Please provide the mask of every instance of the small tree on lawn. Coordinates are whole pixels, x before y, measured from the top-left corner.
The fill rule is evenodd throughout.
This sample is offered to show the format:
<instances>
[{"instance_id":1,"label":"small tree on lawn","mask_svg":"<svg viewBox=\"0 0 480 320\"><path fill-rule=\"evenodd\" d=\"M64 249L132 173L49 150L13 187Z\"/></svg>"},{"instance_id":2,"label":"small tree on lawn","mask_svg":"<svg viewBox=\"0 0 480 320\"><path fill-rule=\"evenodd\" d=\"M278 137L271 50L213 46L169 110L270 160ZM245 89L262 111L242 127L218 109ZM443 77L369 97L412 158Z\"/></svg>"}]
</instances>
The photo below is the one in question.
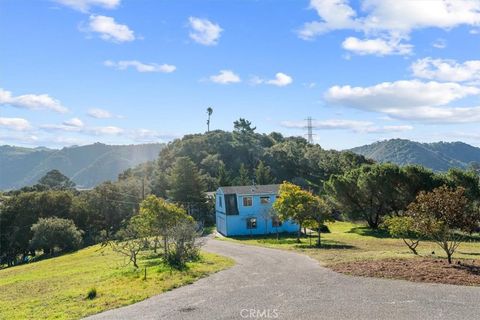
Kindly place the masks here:
<instances>
[{"instance_id":1,"label":"small tree on lawn","mask_svg":"<svg viewBox=\"0 0 480 320\"><path fill-rule=\"evenodd\" d=\"M313 223L316 227L318 235L317 246L320 247L321 245L321 232L322 228L327 221L334 221L332 214L332 209L325 199L317 196L313 196L313 201L309 202L310 205L308 209L308 220Z\"/></svg>"},{"instance_id":2,"label":"small tree on lawn","mask_svg":"<svg viewBox=\"0 0 480 320\"><path fill-rule=\"evenodd\" d=\"M147 241L145 237L144 230L145 225L143 220L138 218L134 216L127 225L126 227L118 231L116 235L117 240L109 242L113 250L118 253L125 256L128 260L127 265L131 262L137 270L139 267L137 263L138 254L144 249L146 249L146 245Z\"/></svg>"},{"instance_id":3,"label":"small tree on lawn","mask_svg":"<svg viewBox=\"0 0 480 320\"><path fill-rule=\"evenodd\" d=\"M172 203L169 203L163 199L150 194L140 205L140 211L138 215L133 218L140 220L137 224L137 231L140 227L142 231L147 233L149 236L157 238L160 237L163 239L164 254L165 260L168 256L168 238L170 234L169 230L183 217L187 215L184 209Z\"/></svg>"},{"instance_id":4,"label":"small tree on lawn","mask_svg":"<svg viewBox=\"0 0 480 320\"><path fill-rule=\"evenodd\" d=\"M450 189L446 185L429 192L422 192L417 196L415 201L408 206L407 214L414 219L414 229L433 240L445 251L449 263L452 262L452 256L460 244L464 237L464 232L472 232L478 224L479 218L478 211L473 209L471 204L465 195L465 189L460 187L456 189Z\"/></svg>"},{"instance_id":5,"label":"small tree on lawn","mask_svg":"<svg viewBox=\"0 0 480 320\"><path fill-rule=\"evenodd\" d=\"M313 207L314 197L311 193L303 190L298 186L288 182L284 182L280 187L279 196L273 205L274 210L277 212L281 220L284 221L291 219L299 225L297 236L297 242L300 242L301 229L303 225L307 220L309 216L309 209Z\"/></svg>"},{"instance_id":6,"label":"small tree on lawn","mask_svg":"<svg viewBox=\"0 0 480 320\"><path fill-rule=\"evenodd\" d=\"M191 216L185 215L178 219L173 227L169 229L169 237L171 244L171 250L166 261L171 265L178 268L184 268L187 262L199 258L199 249L200 245L197 241L199 234L196 223Z\"/></svg>"},{"instance_id":7,"label":"small tree on lawn","mask_svg":"<svg viewBox=\"0 0 480 320\"><path fill-rule=\"evenodd\" d=\"M393 216L386 219L384 223L387 227L389 232L392 236L397 238L401 238L407 247L411 250L413 254L418 255L418 253L416 249L420 241L418 233L414 231L415 223L414 218L410 216Z\"/></svg>"}]
</instances>

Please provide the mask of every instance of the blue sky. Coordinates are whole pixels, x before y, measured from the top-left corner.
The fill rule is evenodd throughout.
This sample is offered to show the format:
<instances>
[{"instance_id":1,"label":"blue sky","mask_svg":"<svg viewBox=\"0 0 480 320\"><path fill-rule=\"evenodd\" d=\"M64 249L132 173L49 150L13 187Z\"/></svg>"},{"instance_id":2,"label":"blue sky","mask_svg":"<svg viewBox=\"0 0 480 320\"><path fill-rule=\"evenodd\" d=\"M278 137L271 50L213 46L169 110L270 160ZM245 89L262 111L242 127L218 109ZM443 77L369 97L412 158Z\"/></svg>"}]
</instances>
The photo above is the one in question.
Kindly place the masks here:
<instances>
[{"instance_id":1,"label":"blue sky","mask_svg":"<svg viewBox=\"0 0 480 320\"><path fill-rule=\"evenodd\" d=\"M407 1L379 0L352 1L344 0L280 1L264 0L204 1L104 0L1 0L0 5L0 139L0 144L58 147L96 142L121 144L166 141L190 133L206 131L206 107L214 108L210 128L231 130L233 121L241 117L251 120L260 132L279 131L286 135L305 135L305 118L311 116L314 120L316 142L326 148L343 149L391 138L406 138L424 142L460 140L480 147L480 103L480 0L429 0Z\"/></svg>"}]
</instances>

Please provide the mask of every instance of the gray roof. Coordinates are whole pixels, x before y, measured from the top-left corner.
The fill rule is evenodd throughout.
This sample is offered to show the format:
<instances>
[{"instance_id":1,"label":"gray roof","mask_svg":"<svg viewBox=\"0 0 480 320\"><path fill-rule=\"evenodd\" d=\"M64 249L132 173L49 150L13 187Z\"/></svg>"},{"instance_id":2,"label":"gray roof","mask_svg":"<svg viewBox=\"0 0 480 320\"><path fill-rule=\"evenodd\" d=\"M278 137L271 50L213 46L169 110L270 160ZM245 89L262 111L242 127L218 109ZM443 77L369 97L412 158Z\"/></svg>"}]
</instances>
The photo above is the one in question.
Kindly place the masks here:
<instances>
[{"instance_id":1,"label":"gray roof","mask_svg":"<svg viewBox=\"0 0 480 320\"><path fill-rule=\"evenodd\" d=\"M240 194L238 195L246 194L250 195L259 194L278 194L280 184L272 184L270 185L260 185L238 186L234 186L220 187L224 194Z\"/></svg>"}]
</instances>

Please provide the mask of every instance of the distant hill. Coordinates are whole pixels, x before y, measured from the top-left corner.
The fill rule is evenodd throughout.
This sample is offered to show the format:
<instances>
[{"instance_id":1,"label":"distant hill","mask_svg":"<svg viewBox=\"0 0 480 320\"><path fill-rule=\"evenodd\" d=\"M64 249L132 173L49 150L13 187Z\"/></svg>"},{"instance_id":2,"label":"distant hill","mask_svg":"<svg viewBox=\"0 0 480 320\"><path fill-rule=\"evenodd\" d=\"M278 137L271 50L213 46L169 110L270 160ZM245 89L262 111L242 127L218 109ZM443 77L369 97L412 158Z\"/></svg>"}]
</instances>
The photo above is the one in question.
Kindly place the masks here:
<instances>
[{"instance_id":1,"label":"distant hill","mask_svg":"<svg viewBox=\"0 0 480 320\"><path fill-rule=\"evenodd\" d=\"M359 154L379 162L391 162L399 165L416 164L422 165L436 171L445 171L452 167L466 168L472 163L476 163L480 164L480 148L474 147L462 142L452 142L422 143L401 139L394 139L377 142L372 144L354 148L349 151Z\"/></svg>"},{"instance_id":2,"label":"distant hill","mask_svg":"<svg viewBox=\"0 0 480 320\"><path fill-rule=\"evenodd\" d=\"M12 189L34 184L49 170L57 169L70 178L80 187L87 188L92 187L106 180L115 180L119 174L126 169L157 158L160 151L164 145L160 144L122 145L108 145L100 143L96 143L91 145L67 147L59 150L44 148L27 148L5 145L0 147L0 190Z\"/></svg>"}]
</instances>

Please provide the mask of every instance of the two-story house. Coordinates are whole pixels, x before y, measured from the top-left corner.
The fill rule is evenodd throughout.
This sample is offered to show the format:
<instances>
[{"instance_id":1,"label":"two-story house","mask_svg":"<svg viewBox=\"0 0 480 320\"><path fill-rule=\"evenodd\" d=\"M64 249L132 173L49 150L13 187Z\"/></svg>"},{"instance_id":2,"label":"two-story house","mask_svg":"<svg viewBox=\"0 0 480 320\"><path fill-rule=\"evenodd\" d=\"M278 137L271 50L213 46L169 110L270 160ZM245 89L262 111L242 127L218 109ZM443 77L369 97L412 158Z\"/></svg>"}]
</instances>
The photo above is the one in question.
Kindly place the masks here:
<instances>
[{"instance_id":1,"label":"two-story house","mask_svg":"<svg viewBox=\"0 0 480 320\"><path fill-rule=\"evenodd\" d=\"M250 186L238 186L220 187L216 192L216 222L217 230L222 234L226 236L245 235L253 235L266 234L280 232L297 232L299 226L292 221L280 221L272 211L272 205L277 197L280 185L254 185Z\"/></svg>"}]
</instances>

